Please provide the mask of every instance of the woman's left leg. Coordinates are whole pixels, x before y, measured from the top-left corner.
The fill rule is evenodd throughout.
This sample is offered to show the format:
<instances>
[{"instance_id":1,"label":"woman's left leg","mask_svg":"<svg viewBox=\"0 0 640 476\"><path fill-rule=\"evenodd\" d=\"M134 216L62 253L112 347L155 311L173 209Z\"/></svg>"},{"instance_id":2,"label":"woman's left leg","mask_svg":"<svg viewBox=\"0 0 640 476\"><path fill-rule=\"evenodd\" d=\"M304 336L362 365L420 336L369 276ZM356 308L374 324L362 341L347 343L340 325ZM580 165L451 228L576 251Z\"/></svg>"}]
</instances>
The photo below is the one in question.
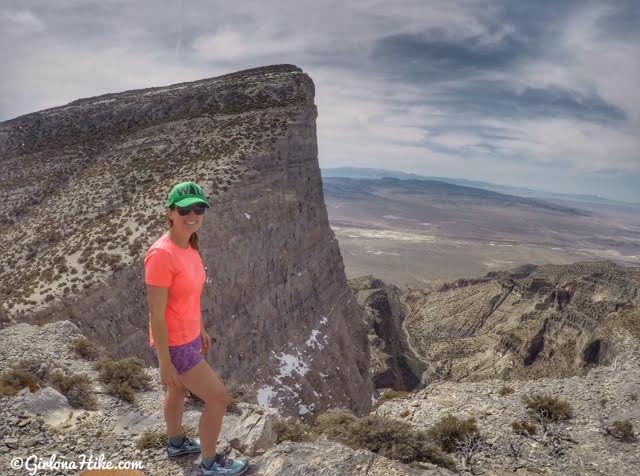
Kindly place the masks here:
<instances>
[{"instance_id":1,"label":"woman's left leg","mask_svg":"<svg viewBox=\"0 0 640 476\"><path fill-rule=\"evenodd\" d=\"M198 429L202 448L202 457L207 458L214 457L216 448L217 441L228 402L228 396L224 384L210 366L206 360L201 360L197 365L183 374L179 374L179 378L181 382L188 390L196 395L205 402Z\"/></svg>"}]
</instances>

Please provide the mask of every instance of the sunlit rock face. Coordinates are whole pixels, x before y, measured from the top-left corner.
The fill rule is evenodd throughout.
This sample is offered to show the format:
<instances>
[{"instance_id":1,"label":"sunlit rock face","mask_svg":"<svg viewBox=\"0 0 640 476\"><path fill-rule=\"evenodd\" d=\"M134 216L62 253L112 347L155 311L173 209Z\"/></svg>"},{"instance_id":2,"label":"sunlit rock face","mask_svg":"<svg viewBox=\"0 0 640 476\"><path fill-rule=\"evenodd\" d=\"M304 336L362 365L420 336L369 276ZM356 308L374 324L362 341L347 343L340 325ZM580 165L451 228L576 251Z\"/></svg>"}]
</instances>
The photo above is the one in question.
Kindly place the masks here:
<instances>
[{"instance_id":1,"label":"sunlit rock face","mask_svg":"<svg viewBox=\"0 0 640 476\"><path fill-rule=\"evenodd\" d=\"M464 279L445 284L438 290L408 292L402 297L407 309L406 328L410 344L427 366L423 376L423 384L440 380L480 380L488 378L525 378L564 377L584 374L595 366L612 364L619 355L640 349L640 269L636 267L623 267L610 262L592 262L567 265L524 266L507 272L492 272L482 278Z\"/></svg>"}]
</instances>

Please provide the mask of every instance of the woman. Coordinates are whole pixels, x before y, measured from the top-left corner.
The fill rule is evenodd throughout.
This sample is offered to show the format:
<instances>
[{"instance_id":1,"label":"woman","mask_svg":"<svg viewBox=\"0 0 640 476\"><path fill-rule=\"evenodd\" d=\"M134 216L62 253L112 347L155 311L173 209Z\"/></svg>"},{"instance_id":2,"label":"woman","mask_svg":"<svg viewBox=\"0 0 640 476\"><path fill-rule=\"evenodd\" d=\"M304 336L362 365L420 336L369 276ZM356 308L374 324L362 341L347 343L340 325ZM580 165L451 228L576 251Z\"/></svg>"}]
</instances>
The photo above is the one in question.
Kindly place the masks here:
<instances>
[{"instance_id":1,"label":"woman","mask_svg":"<svg viewBox=\"0 0 640 476\"><path fill-rule=\"evenodd\" d=\"M183 182L174 186L168 196L167 204L168 230L147 251L144 262L150 325L149 330L150 345L158 360L161 380L165 387L164 414L168 434L167 451L169 457L201 452L203 457L199 467L202 475L241 475L249 468L246 461L226 458L215 452L217 440L228 401L225 386L203 357L211 345L211 339L202 323L200 308L200 296L206 276L199 250L197 230L202 226L205 209L209 207L203 189L193 182ZM199 424L199 439L188 439L181 430L184 401L186 389L204 401L204 407Z\"/></svg>"}]
</instances>

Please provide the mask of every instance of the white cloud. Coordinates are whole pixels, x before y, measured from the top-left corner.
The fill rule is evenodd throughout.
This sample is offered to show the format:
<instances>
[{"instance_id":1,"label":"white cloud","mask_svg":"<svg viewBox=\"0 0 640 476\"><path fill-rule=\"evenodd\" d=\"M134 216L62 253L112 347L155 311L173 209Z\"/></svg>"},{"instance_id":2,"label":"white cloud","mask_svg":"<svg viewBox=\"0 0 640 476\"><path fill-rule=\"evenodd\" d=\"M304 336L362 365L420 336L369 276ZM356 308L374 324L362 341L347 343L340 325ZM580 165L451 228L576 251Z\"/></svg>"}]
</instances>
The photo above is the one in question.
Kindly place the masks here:
<instances>
[{"instance_id":1,"label":"white cloud","mask_svg":"<svg viewBox=\"0 0 640 476\"><path fill-rule=\"evenodd\" d=\"M104 93L194 80L265 64L292 63L302 67L316 83L317 125L321 166L359 165L474 178L503 177L505 182L556 165L577 175L612 170L639 173L640 127L640 41L623 41L601 30L602 20L613 7L587 3L558 25L560 34L533 57L522 56L516 63L443 83L413 81L399 71L386 70L370 56L378 39L401 34L417 34L443 42L467 42L473 38L475 46L492 48L521 33L517 17L496 24L505 6L464 2L407 0L401 3L368 1L285 1L275 4L253 0L238 2L191 0L183 2L182 12L175 2L144 3L127 0L39 2L24 0L21 10L0 9L0 35L5 43L14 45L0 52L4 72L0 77L0 115L2 119ZM447 94L454 88L462 90L474 80L511 87L516 94L531 88L542 90L549 88L575 93L575 98L597 98L624 111L629 120L597 124L567 113L563 118L533 116L501 117L499 111L460 110L460 103L447 104Z\"/></svg>"},{"instance_id":2,"label":"white cloud","mask_svg":"<svg viewBox=\"0 0 640 476\"><path fill-rule=\"evenodd\" d=\"M0 10L0 31L4 34L15 34L20 35L32 33L36 33L44 31L45 27L43 23L33 12L26 10Z\"/></svg>"},{"instance_id":3,"label":"white cloud","mask_svg":"<svg viewBox=\"0 0 640 476\"><path fill-rule=\"evenodd\" d=\"M304 38L297 38L285 37L277 38L266 36L261 38L249 35L225 26L215 33L202 35L193 42L193 49L202 60L225 61L243 60L247 58L257 58L267 55L283 55L302 50L305 45Z\"/></svg>"}]
</instances>

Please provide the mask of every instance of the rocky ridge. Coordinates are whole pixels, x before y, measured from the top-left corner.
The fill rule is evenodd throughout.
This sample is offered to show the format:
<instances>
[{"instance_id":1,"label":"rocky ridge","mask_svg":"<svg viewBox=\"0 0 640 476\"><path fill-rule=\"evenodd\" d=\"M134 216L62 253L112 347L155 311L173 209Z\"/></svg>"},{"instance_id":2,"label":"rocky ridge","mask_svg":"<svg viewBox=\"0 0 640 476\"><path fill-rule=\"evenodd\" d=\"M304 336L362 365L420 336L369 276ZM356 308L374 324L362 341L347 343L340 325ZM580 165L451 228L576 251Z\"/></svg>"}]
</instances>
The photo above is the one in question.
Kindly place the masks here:
<instances>
[{"instance_id":1,"label":"rocky ridge","mask_svg":"<svg viewBox=\"0 0 640 476\"><path fill-rule=\"evenodd\" d=\"M510 271L489 273L483 278L462 279L445 284L436 290L406 292L401 299L408 313L404 323L410 346L427 366L422 376L423 384L440 380L470 381L498 377L506 379L525 378L566 377L585 374L594 366L612 364L618 356L640 349L640 268L620 266L610 262L593 262L567 265L524 266Z\"/></svg>"}]
</instances>

